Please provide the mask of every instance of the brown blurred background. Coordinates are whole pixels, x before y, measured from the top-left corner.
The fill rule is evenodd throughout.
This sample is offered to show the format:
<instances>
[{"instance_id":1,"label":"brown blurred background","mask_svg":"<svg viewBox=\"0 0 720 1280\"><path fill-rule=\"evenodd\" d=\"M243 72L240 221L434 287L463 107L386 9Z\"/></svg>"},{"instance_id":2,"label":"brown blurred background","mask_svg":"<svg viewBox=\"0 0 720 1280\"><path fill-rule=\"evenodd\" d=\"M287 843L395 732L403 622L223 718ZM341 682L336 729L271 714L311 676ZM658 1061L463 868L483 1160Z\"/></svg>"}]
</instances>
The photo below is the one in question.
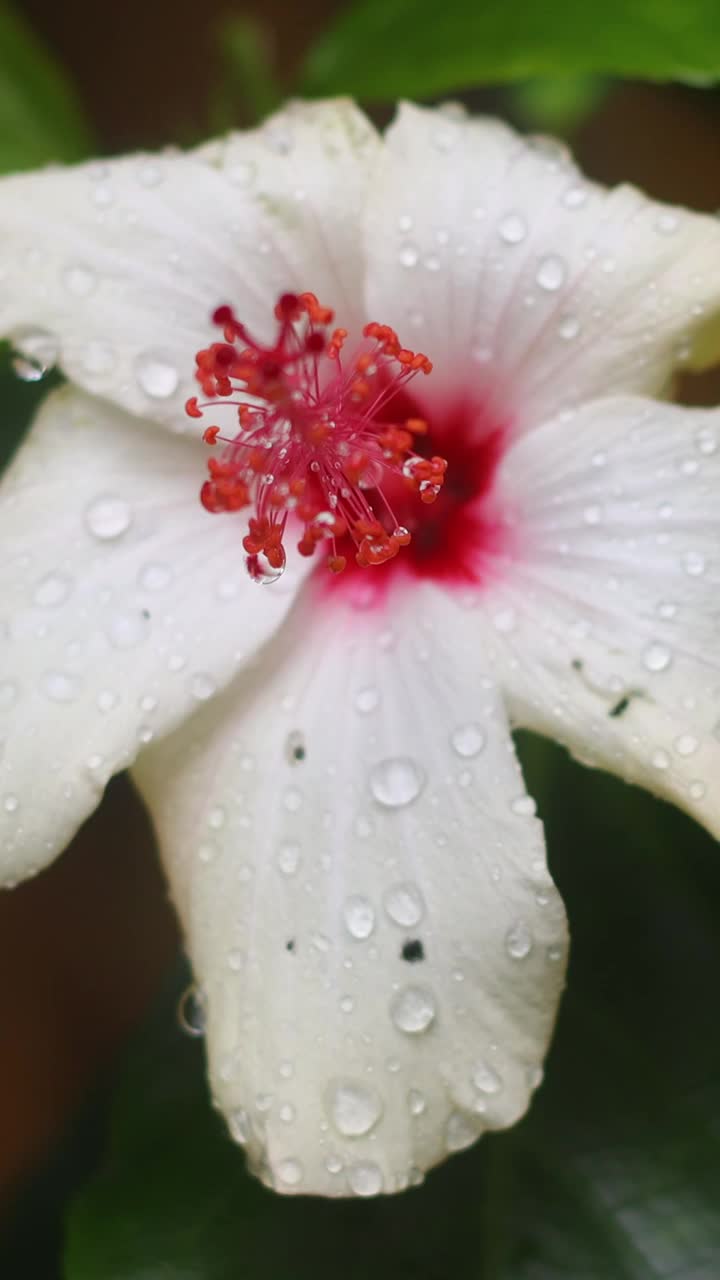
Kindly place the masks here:
<instances>
[{"instance_id":1,"label":"brown blurred background","mask_svg":"<svg viewBox=\"0 0 720 1280\"><path fill-rule=\"evenodd\" d=\"M86 825L61 861L36 880L0 897L0 971L4 976L4 1032L0 1068L0 1205L18 1179L48 1151L68 1115L147 1008L175 954L179 940L155 856L149 823L127 780L114 782L101 809ZM221 14L255 12L266 24L283 84L288 85L306 46L334 8L333 0L318 0L309 8L288 0L268 0L246 7L207 0L201 7L187 0L125 0L121 6L98 5L95 0L27 0L18 7L74 77L103 151L149 146L200 136L207 125L206 103L218 66L214 29ZM584 167L602 181L633 180L657 196L712 211L720 206L720 96L673 87L620 86L610 93L592 119L578 131L573 143ZM697 383L692 398L720 401L718 381Z\"/></svg>"}]
</instances>

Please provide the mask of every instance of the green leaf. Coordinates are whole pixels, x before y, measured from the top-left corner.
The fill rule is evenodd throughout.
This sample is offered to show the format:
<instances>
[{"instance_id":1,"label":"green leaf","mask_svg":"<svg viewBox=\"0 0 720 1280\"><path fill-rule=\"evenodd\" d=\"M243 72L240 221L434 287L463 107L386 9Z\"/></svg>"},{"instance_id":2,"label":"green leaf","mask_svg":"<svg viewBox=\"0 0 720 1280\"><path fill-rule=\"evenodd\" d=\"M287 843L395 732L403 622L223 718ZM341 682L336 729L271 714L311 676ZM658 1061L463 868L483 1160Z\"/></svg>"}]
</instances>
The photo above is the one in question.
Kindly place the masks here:
<instances>
[{"instance_id":1,"label":"green leaf","mask_svg":"<svg viewBox=\"0 0 720 1280\"><path fill-rule=\"evenodd\" d=\"M54 161L72 161L84 158L91 150L91 136L68 78L11 8L0 0L0 173L33 168Z\"/></svg>"},{"instance_id":2,"label":"green leaf","mask_svg":"<svg viewBox=\"0 0 720 1280\"><path fill-rule=\"evenodd\" d=\"M553 869L567 903L573 934L570 980L544 1082L525 1121L510 1132L488 1137L429 1176L424 1186L400 1196L360 1202L284 1199L267 1192L244 1173L241 1153L229 1140L207 1100L201 1045L182 1039L175 1023L176 990L137 1045L117 1093L111 1142L104 1169L76 1202L69 1219L65 1280L339 1280L637 1280L717 1280L720 1251L720 1032L716 994L720 969L720 865L716 845L688 820L644 795L570 763L559 750L527 737L522 750L530 789L542 797Z\"/></svg>"},{"instance_id":3,"label":"green leaf","mask_svg":"<svg viewBox=\"0 0 720 1280\"><path fill-rule=\"evenodd\" d=\"M533 0L424 0L362 0L344 9L310 52L300 84L307 94L347 93L369 100L432 96L475 86L543 76L592 74L705 83L720 78L720 13L716 0L605 0L601 6L564 0L546 4Z\"/></svg>"}]
</instances>

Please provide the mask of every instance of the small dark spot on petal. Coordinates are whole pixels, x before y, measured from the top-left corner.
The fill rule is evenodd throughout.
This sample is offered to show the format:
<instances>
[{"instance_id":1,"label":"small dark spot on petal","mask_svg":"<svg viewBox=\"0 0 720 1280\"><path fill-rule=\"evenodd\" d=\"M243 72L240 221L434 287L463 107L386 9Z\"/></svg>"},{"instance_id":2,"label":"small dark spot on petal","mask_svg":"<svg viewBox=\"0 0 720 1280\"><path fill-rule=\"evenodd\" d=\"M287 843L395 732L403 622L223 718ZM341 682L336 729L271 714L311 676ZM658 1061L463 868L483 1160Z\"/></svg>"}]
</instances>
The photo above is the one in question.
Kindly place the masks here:
<instances>
[{"instance_id":1,"label":"small dark spot on petal","mask_svg":"<svg viewBox=\"0 0 720 1280\"><path fill-rule=\"evenodd\" d=\"M582 671L583 664L581 660L577 658L573 658L571 662L572 668L577 671Z\"/></svg>"},{"instance_id":2,"label":"small dark spot on petal","mask_svg":"<svg viewBox=\"0 0 720 1280\"><path fill-rule=\"evenodd\" d=\"M293 938L287 941L285 945L287 951L291 953L295 951L295 939Z\"/></svg>"},{"instance_id":3,"label":"small dark spot on petal","mask_svg":"<svg viewBox=\"0 0 720 1280\"><path fill-rule=\"evenodd\" d=\"M149 620L151 616L151 614L149 610L144 607L141 611L141 615L144 619Z\"/></svg>"},{"instance_id":4,"label":"small dark spot on petal","mask_svg":"<svg viewBox=\"0 0 720 1280\"><path fill-rule=\"evenodd\" d=\"M424 947L422 943L419 939L406 940L401 951L401 957L406 961L412 963L421 961L425 958Z\"/></svg>"},{"instance_id":5,"label":"small dark spot on petal","mask_svg":"<svg viewBox=\"0 0 720 1280\"><path fill-rule=\"evenodd\" d=\"M631 697L627 695L623 695L609 710L608 715L613 718L618 718L623 715L630 705Z\"/></svg>"}]
</instances>

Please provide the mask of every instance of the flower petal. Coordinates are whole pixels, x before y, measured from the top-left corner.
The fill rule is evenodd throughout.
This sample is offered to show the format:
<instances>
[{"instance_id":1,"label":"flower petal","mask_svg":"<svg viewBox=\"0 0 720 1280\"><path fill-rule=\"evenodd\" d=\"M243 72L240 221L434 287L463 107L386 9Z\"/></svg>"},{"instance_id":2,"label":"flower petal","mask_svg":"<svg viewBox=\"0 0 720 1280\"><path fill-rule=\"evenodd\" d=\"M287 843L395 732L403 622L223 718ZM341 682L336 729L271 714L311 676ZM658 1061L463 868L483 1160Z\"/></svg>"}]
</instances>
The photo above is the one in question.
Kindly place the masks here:
<instances>
[{"instance_id":1,"label":"flower petal","mask_svg":"<svg viewBox=\"0 0 720 1280\"><path fill-rule=\"evenodd\" d=\"M538 1079L564 975L565 915L546 869L542 832L524 788L499 698L463 616L442 592L421 586L401 600L390 618L347 609L308 592L264 659L260 673L143 755L134 773L154 817L195 973L205 998L212 1089L235 1137L247 1145L251 1167L281 1192L343 1196L401 1189L451 1152L472 1143L485 1129L507 1127L523 1113Z\"/></svg>"},{"instance_id":2,"label":"flower petal","mask_svg":"<svg viewBox=\"0 0 720 1280\"><path fill-rule=\"evenodd\" d=\"M404 106L388 133L366 212L369 313L395 326L411 348L422 348L435 363L435 373L422 388L429 403L445 404L450 384L461 398L474 386L476 397L523 431L562 408L612 391L654 393L665 386L674 366L694 356L712 364L720 359L720 228L719 220L654 203L629 185L607 191L581 177L559 144L523 138L498 121L450 119L444 112Z\"/></svg>"},{"instance_id":3,"label":"flower petal","mask_svg":"<svg viewBox=\"0 0 720 1280\"><path fill-rule=\"evenodd\" d=\"M183 402L193 391L194 353L220 334L211 330L210 315L220 303L231 303L252 329L267 336L274 331L273 308L279 295L288 290L313 290L352 324L360 299L364 267L360 246L360 220L369 166L379 141L368 121L349 101L291 106L255 131L235 135L186 154L137 155L113 161L8 178L0 183L0 331L31 345L39 328L58 341L61 367L79 385L148 417L183 427Z\"/></svg>"},{"instance_id":4,"label":"flower petal","mask_svg":"<svg viewBox=\"0 0 720 1280\"><path fill-rule=\"evenodd\" d=\"M292 600L292 569L272 594L251 582L244 570L241 522L207 515L196 498L204 460L202 446L168 436L106 404L66 387L50 396L0 488L0 541L4 552L0 572L0 743L0 884L32 874L59 852L97 802L109 775L129 764L145 742L175 725L236 674L279 623Z\"/></svg>"},{"instance_id":5,"label":"flower petal","mask_svg":"<svg viewBox=\"0 0 720 1280\"><path fill-rule=\"evenodd\" d=\"M496 575L502 582L483 603L496 625L495 667L504 686L513 721L563 741L583 762L602 767L675 802L720 836L720 613L720 413L652 403L636 397L594 402L543 427L517 443L506 458L502 475L505 497L517 518L517 558Z\"/></svg>"}]
</instances>

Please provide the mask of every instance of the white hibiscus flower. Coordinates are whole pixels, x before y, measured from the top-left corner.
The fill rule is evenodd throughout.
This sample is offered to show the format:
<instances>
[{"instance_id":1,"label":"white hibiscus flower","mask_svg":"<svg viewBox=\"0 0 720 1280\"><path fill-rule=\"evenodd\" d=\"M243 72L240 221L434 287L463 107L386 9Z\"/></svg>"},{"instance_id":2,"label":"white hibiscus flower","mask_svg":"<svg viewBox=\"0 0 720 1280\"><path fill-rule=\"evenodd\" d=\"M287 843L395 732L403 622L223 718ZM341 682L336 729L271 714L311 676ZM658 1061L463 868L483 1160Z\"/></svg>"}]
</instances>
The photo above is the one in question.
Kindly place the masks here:
<instances>
[{"instance_id":1,"label":"white hibiscus flower","mask_svg":"<svg viewBox=\"0 0 720 1280\"><path fill-rule=\"evenodd\" d=\"M715 832L720 828L719 413L656 403L678 365L709 363L720 355L720 230L715 220L655 205L630 187L608 192L582 179L561 150L523 140L501 124L406 107L383 138L349 102L290 107L263 127L184 154L162 154L8 179L0 186L0 325L23 346L55 342L69 385L49 396L4 480L1 503L3 651L0 691L1 878L8 886L50 862L94 807L110 774L129 766L152 815L205 1009L212 1092L256 1171L282 1192L361 1196L400 1189L483 1132L518 1120L538 1079L564 977L565 913L547 873L542 832L514 755L510 725L526 726L564 742L577 756L674 800ZM199 349L203 392L254 390L255 408L185 411ZM371 321L389 326L434 363L429 377L387 330L362 331ZM208 457L217 460L204 497L212 515L197 500ZM339 358L327 346L336 325L348 332ZM219 423L221 440L209 451L200 432ZM337 314L332 324L305 295L311 291Z\"/></svg>"}]
</instances>

